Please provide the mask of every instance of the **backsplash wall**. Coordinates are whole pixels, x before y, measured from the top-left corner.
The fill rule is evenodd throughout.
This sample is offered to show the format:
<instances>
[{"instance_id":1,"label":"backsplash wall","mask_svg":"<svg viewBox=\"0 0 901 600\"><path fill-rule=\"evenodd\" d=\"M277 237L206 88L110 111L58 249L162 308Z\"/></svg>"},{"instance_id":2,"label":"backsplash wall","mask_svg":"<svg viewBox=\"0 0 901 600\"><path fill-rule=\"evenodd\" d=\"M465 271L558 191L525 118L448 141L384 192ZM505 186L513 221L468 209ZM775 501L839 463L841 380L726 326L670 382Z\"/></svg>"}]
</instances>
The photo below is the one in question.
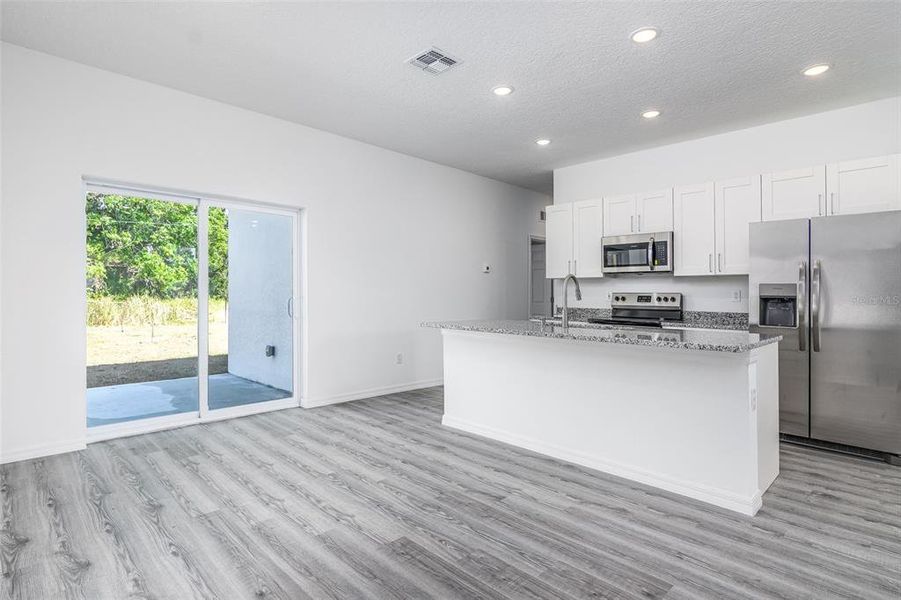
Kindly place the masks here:
<instances>
[{"instance_id":1,"label":"backsplash wall","mask_svg":"<svg viewBox=\"0 0 901 600\"><path fill-rule=\"evenodd\" d=\"M610 308L609 292L654 292L658 291L679 292L683 294L684 310L748 313L748 276L680 277L663 274L624 274L602 278L582 279L580 282L583 300L575 302L574 285L570 284L569 304L574 307L587 308ZM562 306L562 290L559 279L554 282L555 305ZM733 301L733 292L739 292L740 301Z\"/></svg>"}]
</instances>

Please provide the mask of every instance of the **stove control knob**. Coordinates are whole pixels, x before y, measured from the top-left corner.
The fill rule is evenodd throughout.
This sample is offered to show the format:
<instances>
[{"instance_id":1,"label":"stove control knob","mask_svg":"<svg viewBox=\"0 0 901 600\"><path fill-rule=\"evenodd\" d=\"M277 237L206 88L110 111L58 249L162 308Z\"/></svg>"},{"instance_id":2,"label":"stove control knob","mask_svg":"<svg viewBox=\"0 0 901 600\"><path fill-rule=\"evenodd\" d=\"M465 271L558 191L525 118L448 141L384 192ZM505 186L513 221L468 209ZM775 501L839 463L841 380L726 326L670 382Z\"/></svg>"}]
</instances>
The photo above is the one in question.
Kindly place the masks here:
<instances>
[{"instance_id":1,"label":"stove control knob","mask_svg":"<svg viewBox=\"0 0 901 600\"><path fill-rule=\"evenodd\" d=\"M669 298L667 297L663 297L663 301L666 302L670 301L669 300Z\"/></svg>"},{"instance_id":2,"label":"stove control knob","mask_svg":"<svg viewBox=\"0 0 901 600\"><path fill-rule=\"evenodd\" d=\"M657 296L656 299L657 302L660 302L661 301L661 297Z\"/></svg>"},{"instance_id":3,"label":"stove control knob","mask_svg":"<svg viewBox=\"0 0 901 600\"><path fill-rule=\"evenodd\" d=\"M675 302L676 300L676 298L675 297L671 297L670 300L670 301Z\"/></svg>"}]
</instances>

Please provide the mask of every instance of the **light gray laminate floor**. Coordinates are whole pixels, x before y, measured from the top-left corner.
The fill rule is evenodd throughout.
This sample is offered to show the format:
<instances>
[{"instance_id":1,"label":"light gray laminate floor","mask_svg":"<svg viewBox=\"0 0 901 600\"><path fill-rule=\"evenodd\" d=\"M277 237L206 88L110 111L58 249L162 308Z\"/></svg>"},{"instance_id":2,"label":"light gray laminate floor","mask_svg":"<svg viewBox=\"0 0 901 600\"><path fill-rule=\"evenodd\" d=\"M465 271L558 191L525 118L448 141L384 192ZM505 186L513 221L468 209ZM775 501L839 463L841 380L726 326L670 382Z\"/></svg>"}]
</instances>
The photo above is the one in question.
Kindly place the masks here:
<instances>
[{"instance_id":1,"label":"light gray laminate floor","mask_svg":"<svg viewBox=\"0 0 901 600\"><path fill-rule=\"evenodd\" d=\"M249 598L667 598L892 598L901 598L901 468L784 445L781 475L766 496L758 517L747 518L674 495L441 427L442 389L436 388L311 410L296 409L90 445L87 451L2 466L1 599Z\"/></svg>"}]
</instances>

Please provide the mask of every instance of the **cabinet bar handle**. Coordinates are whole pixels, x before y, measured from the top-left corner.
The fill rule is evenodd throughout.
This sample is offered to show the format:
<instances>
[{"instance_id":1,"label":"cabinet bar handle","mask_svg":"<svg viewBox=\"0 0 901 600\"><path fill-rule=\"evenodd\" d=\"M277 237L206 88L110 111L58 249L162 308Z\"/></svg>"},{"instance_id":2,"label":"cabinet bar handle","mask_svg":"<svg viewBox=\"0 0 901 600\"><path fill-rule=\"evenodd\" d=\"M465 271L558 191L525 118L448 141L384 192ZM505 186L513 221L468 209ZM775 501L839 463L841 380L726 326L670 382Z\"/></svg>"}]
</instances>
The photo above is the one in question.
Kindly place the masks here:
<instances>
[{"instance_id":1,"label":"cabinet bar handle","mask_svg":"<svg viewBox=\"0 0 901 600\"><path fill-rule=\"evenodd\" d=\"M713 256L711 252L708 256L708 268L710 273L713 273Z\"/></svg>"},{"instance_id":2,"label":"cabinet bar handle","mask_svg":"<svg viewBox=\"0 0 901 600\"><path fill-rule=\"evenodd\" d=\"M822 194L818 194L818 215L821 216L823 211L822 206Z\"/></svg>"},{"instance_id":3,"label":"cabinet bar handle","mask_svg":"<svg viewBox=\"0 0 901 600\"><path fill-rule=\"evenodd\" d=\"M634 215L631 215L630 218L630 232L634 233L635 230L634 225Z\"/></svg>"},{"instance_id":4,"label":"cabinet bar handle","mask_svg":"<svg viewBox=\"0 0 901 600\"><path fill-rule=\"evenodd\" d=\"M722 265L722 254L718 252L717 257L717 267L719 272L722 273L723 270Z\"/></svg>"},{"instance_id":5,"label":"cabinet bar handle","mask_svg":"<svg viewBox=\"0 0 901 600\"><path fill-rule=\"evenodd\" d=\"M641 229L641 216L639 213L637 216L637 221L638 225L637 228L640 233Z\"/></svg>"},{"instance_id":6,"label":"cabinet bar handle","mask_svg":"<svg viewBox=\"0 0 901 600\"><path fill-rule=\"evenodd\" d=\"M830 205L831 205L830 209L830 213L835 216L834 199L834 192L830 192Z\"/></svg>"}]
</instances>

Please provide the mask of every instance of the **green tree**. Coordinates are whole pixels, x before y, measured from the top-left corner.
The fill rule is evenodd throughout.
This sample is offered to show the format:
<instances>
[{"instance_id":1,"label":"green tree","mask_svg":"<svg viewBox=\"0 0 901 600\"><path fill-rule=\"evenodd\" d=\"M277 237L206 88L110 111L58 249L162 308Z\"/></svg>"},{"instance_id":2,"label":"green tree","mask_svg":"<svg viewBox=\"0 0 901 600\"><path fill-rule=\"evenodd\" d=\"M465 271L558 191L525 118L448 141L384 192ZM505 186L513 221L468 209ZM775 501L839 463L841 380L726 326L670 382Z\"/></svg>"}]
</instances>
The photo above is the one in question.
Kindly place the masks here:
<instances>
[{"instance_id":1,"label":"green tree","mask_svg":"<svg viewBox=\"0 0 901 600\"><path fill-rule=\"evenodd\" d=\"M146 295L161 298L191 297L197 293L197 211L195 206L146 198L90 193L87 197L87 271L88 293L93 296L109 295L121 298L136 295ZM223 210L212 208L210 212L210 291L212 297L223 298L227 295L227 216Z\"/></svg>"}]
</instances>

